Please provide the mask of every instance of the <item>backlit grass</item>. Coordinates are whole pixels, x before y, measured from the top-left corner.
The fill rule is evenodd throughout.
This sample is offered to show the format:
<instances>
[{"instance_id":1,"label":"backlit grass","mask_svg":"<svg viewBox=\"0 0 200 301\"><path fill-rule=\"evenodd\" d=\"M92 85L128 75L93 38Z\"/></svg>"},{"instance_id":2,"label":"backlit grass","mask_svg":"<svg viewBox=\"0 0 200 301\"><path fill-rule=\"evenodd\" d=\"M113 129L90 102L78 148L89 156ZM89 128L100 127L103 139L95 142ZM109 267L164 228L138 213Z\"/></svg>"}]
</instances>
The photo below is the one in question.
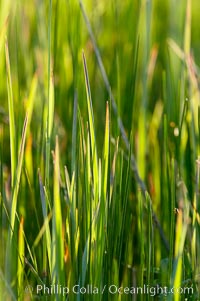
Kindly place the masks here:
<instances>
[{"instance_id":1,"label":"backlit grass","mask_svg":"<svg viewBox=\"0 0 200 301\"><path fill-rule=\"evenodd\" d=\"M200 8L199 0L186 0L174 2L170 0L140 1L97 1L87 0L7 1L1 0L0 5L0 234L0 300L109 300L200 300L200 248L199 161L200 151L199 84L199 22L197 12Z\"/></svg>"}]
</instances>

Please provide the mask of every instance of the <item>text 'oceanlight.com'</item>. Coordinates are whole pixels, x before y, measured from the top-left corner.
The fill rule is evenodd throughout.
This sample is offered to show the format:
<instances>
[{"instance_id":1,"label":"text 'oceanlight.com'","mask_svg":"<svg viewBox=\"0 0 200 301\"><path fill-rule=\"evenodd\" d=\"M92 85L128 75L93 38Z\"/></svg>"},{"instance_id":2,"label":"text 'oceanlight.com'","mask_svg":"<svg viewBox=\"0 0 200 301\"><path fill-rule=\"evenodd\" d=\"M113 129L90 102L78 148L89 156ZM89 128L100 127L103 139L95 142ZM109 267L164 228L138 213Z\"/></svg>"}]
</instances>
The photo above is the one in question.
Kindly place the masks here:
<instances>
[{"instance_id":1,"label":"text 'oceanlight.com'","mask_svg":"<svg viewBox=\"0 0 200 301\"><path fill-rule=\"evenodd\" d=\"M114 284L109 285L105 285L101 287L98 287L90 284L83 286L76 284L74 286L70 287L60 285L52 285L48 286L44 285L37 285L36 290L36 294L49 295L60 295L64 296L70 294L70 293L78 295L78 294L85 295L94 295L103 294L106 292L112 295L118 294L121 295L149 295L151 296L162 295L166 296L172 294L182 294L193 295L193 287L174 287L160 286L158 285L154 286L150 286L145 284L141 287L142 286L134 287L128 287L118 286Z\"/></svg>"}]
</instances>

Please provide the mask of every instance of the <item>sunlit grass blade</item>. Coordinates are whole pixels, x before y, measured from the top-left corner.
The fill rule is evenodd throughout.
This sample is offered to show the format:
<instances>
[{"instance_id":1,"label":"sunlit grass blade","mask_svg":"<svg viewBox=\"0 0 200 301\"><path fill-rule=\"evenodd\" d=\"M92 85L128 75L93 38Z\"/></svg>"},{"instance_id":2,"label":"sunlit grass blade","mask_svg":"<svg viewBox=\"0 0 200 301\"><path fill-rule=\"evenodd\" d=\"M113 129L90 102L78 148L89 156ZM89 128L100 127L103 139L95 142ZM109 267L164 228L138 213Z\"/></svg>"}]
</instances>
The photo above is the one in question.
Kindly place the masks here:
<instances>
[{"instance_id":1,"label":"sunlit grass blade","mask_svg":"<svg viewBox=\"0 0 200 301\"><path fill-rule=\"evenodd\" d=\"M11 75L10 62L9 55L8 44L6 40L5 49L6 60L7 76L7 86L8 98L9 116L9 120L10 138L10 142L11 162L11 177L12 189L14 186L14 184L16 172L16 157L17 159L16 152L16 142L17 144L16 137L16 129L14 113L14 104L13 95L12 82Z\"/></svg>"},{"instance_id":2,"label":"sunlit grass blade","mask_svg":"<svg viewBox=\"0 0 200 301\"><path fill-rule=\"evenodd\" d=\"M24 151L26 135L28 120L26 115L26 117L24 123L22 134L21 142L20 147L18 159L18 164L16 174L16 180L14 188L12 200L11 219L11 234L13 230L14 229L16 213L17 204L17 200L20 183L21 174L22 170L22 166L24 157ZM12 234L11 237L12 239Z\"/></svg>"},{"instance_id":3,"label":"sunlit grass blade","mask_svg":"<svg viewBox=\"0 0 200 301\"><path fill-rule=\"evenodd\" d=\"M77 219L76 210L75 188L76 183L75 182L75 173L72 174L72 178L70 183L70 181L69 174L67 169L65 166L65 178L68 196L68 212L66 220L66 225L67 241L70 252L70 256L73 267L75 268L76 264L76 242L77 228L76 217ZM76 274L72 275L72 280L74 276L75 277Z\"/></svg>"},{"instance_id":4,"label":"sunlit grass blade","mask_svg":"<svg viewBox=\"0 0 200 301\"><path fill-rule=\"evenodd\" d=\"M49 0L49 4L48 21L48 107L47 126L47 138L49 139L51 135L53 120L54 101L53 84L53 77L52 75L53 73L51 69L52 68L51 63L51 34L52 16L52 0Z\"/></svg>"},{"instance_id":5,"label":"sunlit grass blade","mask_svg":"<svg viewBox=\"0 0 200 301\"><path fill-rule=\"evenodd\" d=\"M76 151L77 135L77 111L78 107L77 102L77 94L75 94L74 99L74 108L73 117L72 134L72 161L71 168L72 172L74 172L76 168Z\"/></svg>"},{"instance_id":6,"label":"sunlit grass blade","mask_svg":"<svg viewBox=\"0 0 200 301\"><path fill-rule=\"evenodd\" d=\"M64 285L65 281L64 278L64 244L63 240L62 219L61 203L60 194L60 177L59 154L59 148L58 137L56 137L55 155L54 162L54 206L53 210L52 241L52 273L53 277L52 280L53 284L57 284Z\"/></svg>"},{"instance_id":7,"label":"sunlit grass blade","mask_svg":"<svg viewBox=\"0 0 200 301\"><path fill-rule=\"evenodd\" d=\"M32 142L32 138L30 126L31 123L34 106L34 104L37 88L38 82L38 78L36 74L35 74L32 80L31 84L30 91L27 101L26 106L27 104L26 110L29 122L27 128L27 144L25 152L25 162L26 168L30 181L31 185L33 185L33 177L34 179L33 172L34 168L33 167L33 161Z\"/></svg>"},{"instance_id":8,"label":"sunlit grass blade","mask_svg":"<svg viewBox=\"0 0 200 301\"><path fill-rule=\"evenodd\" d=\"M147 283L149 284L153 282L154 277L154 273L153 269L154 265L154 239L152 214L152 204L150 196L146 192L147 211L148 218L147 233L147 241L146 248L148 251L146 255L147 276ZM149 300L151 296L147 296L147 300Z\"/></svg>"},{"instance_id":9,"label":"sunlit grass blade","mask_svg":"<svg viewBox=\"0 0 200 301\"><path fill-rule=\"evenodd\" d=\"M89 254L90 254L89 249L89 236L88 239L86 242L82 258L82 269L81 280L80 284L83 286L85 284L86 274L88 268Z\"/></svg>"},{"instance_id":10,"label":"sunlit grass blade","mask_svg":"<svg viewBox=\"0 0 200 301\"><path fill-rule=\"evenodd\" d=\"M48 89L49 87L48 94L48 102L47 109L48 107L47 114L47 122L46 127L47 125L46 132L46 154L45 173L45 183L48 188L49 182L50 163L50 156L51 140L51 136L53 127L54 111L54 93L53 74L51 70L51 74L49 76L49 82Z\"/></svg>"},{"instance_id":11,"label":"sunlit grass blade","mask_svg":"<svg viewBox=\"0 0 200 301\"><path fill-rule=\"evenodd\" d=\"M178 214L178 216L176 226L176 237L175 252L174 269L173 268L174 277L173 286L176 288L181 287L182 273L182 255L183 257L182 251L180 249L181 237L183 229L182 218L183 218L182 214L182 210L180 210ZM176 301L180 300L180 295L176 293L175 292L174 299ZM179 249L181 252L182 253L179 253Z\"/></svg>"},{"instance_id":12,"label":"sunlit grass blade","mask_svg":"<svg viewBox=\"0 0 200 301\"><path fill-rule=\"evenodd\" d=\"M145 177L145 170L146 162L145 164L146 148L146 127L145 114L143 109L140 113L140 116L138 128L139 132L138 134L139 138L138 145L137 160L138 166L138 170L141 177L143 180Z\"/></svg>"},{"instance_id":13,"label":"sunlit grass blade","mask_svg":"<svg viewBox=\"0 0 200 301\"><path fill-rule=\"evenodd\" d=\"M137 277L138 277L138 283L141 287L143 286L144 278L145 260L145 254L144 237L145 233L144 232L144 217L143 219L144 212L143 207L144 209L143 202L143 196L141 191L138 191L138 199L137 210L138 220L137 218L138 226L138 234L140 238L139 244L138 249L139 247L140 261L140 265Z\"/></svg>"},{"instance_id":14,"label":"sunlit grass blade","mask_svg":"<svg viewBox=\"0 0 200 301\"><path fill-rule=\"evenodd\" d=\"M50 160L51 140L51 136L53 127L54 111L54 90L52 62L51 51L51 38L52 18L52 0L49 0L48 22L48 83L47 98L47 102L44 110L44 119L46 130L46 152L45 173L45 184L47 187L47 190L49 185ZM46 116L45 112L48 112Z\"/></svg>"},{"instance_id":15,"label":"sunlit grass blade","mask_svg":"<svg viewBox=\"0 0 200 301\"><path fill-rule=\"evenodd\" d=\"M45 243L46 250L44 250L44 255L47 252L49 267L50 275L52 275L52 261L51 244L51 237L49 224L48 213L48 209L47 204L48 206L47 197L47 193L45 193L45 187L43 186L41 177L39 172L39 177L40 193L42 205L43 216L44 220L45 232L45 240L44 245Z\"/></svg>"},{"instance_id":16,"label":"sunlit grass blade","mask_svg":"<svg viewBox=\"0 0 200 301\"><path fill-rule=\"evenodd\" d=\"M180 199L179 200L179 208L177 212L177 217L175 233L174 259L173 269L172 276L172 287L173 285L175 291L174 296L174 300L176 301L180 300L181 296L178 290L181 287L183 279L183 266L184 248L187 231L188 227L189 215L189 204L186 195L185 187L183 182L179 182L178 185L179 192L178 193L179 197L184 197Z\"/></svg>"},{"instance_id":17,"label":"sunlit grass blade","mask_svg":"<svg viewBox=\"0 0 200 301\"><path fill-rule=\"evenodd\" d=\"M127 221L127 206L128 202L129 184L130 176L131 158L131 152L132 150L130 145L129 153L127 171L126 169L125 181L125 185L126 186L122 187L123 194L122 192L123 197L123 201L122 206L120 231L119 248L119 264L122 264L123 260L123 255L124 255L122 251L123 250L123 246L124 236L127 230L127 227L125 226ZM122 182L124 182L123 179Z\"/></svg>"},{"instance_id":18,"label":"sunlit grass blade","mask_svg":"<svg viewBox=\"0 0 200 301\"><path fill-rule=\"evenodd\" d=\"M174 250L175 232L175 214L176 210L175 199L175 163L173 159L172 158L171 167L171 171L170 175L171 181L171 196L170 217L170 244L169 263L169 278L170 278L172 273L173 262L174 258ZM170 279L169 279L169 283L170 283Z\"/></svg>"},{"instance_id":19,"label":"sunlit grass blade","mask_svg":"<svg viewBox=\"0 0 200 301\"><path fill-rule=\"evenodd\" d=\"M94 127L94 120L92 104L92 100L90 87L89 80L88 71L85 57L84 52L82 53L83 57L83 64L84 68L85 82L87 97L87 105L88 111L89 125L90 141L91 145L92 161L93 178L94 182L94 192L95 196L93 197L96 197L98 192L98 169L97 154L96 141Z\"/></svg>"},{"instance_id":20,"label":"sunlit grass blade","mask_svg":"<svg viewBox=\"0 0 200 301\"><path fill-rule=\"evenodd\" d=\"M92 249L91 251L92 245L93 232L92 221L92 199L91 194L92 196L91 185L92 178L91 171L91 161L90 146L90 142L89 131L87 131L86 152L85 164L86 164L84 176L85 178L85 195L86 199L85 203L86 217L85 215L86 221L86 243L84 251L84 256L82 260L84 269L83 268L82 277L82 284L84 280L85 282L85 276L83 272L86 273L86 253L87 251L88 265L88 269L90 270L91 255Z\"/></svg>"},{"instance_id":21,"label":"sunlit grass blade","mask_svg":"<svg viewBox=\"0 0 200 301\"><path fill-rule=\"evenodd\" d=\"M48 109L48 139L50 139L52 132L53 127L54 111L54 91L53 74L51 70L51 73L49 81L50 81L49 86L49 92Z\"/></svg>"},{"instance_id":22,"label":"sunlit grass blade","mask_svg":"<svg viewBox=\"0 0 200 301\"><path fill-rule=\"evenodd\" d=\"M114 184L116 169L116 163L118 152L119 142L119 138L118 136L116 143L114 155L112 163L112 165L110 177L110 203L111 201L111 200L113 192Z\"/></svg>"},{"instance_id":23,"label":"sunlit grass blade","mask_svg":"<svg viewBox=\"0 0 200 301\"><path fill-rule=\"evenodd\" d=\"M30 131L30 120L31 122L34 106L34 102L35 98L38 85L38 76L39 75L35 74L34 75L31 82L30 90L28 98L26 104L26 109L28 117L29 122L29 126L28 131Z\"/></svg>"},{"instance_id":24,"label":"sunlit grass blade","mask_svg":"<svg viewBox=\"0 0 200 301\"><path fill-rule=\"evenodd\" d=\"M109 140L110 134L110 127L109 122L110 124L109 117L109 105L107 101L106 108L106 117L105 128L104 145L103 163L104 172L103 181L103 185L104 201L105 203L107 196L107 190L108 182L108 178L109 170L108 172L109 154L109 150L110 138Z\"/></svg>"},{"instance_id":25,"label":"sunlit grass blade","mask_svg":"<svg viewBox=\"0 0 200 301\"><path fill-rule=\"evenodd\" d=\"M25 251L24 232L24 221L23 216L20 221L18 239L18 268L17 272L18 284L18 300L24 300L24 270L25 262L24 264Z\"/></svg>"},{"instance_id":26,"label":"sunlit grass blade","mask_svg":"<svg viewBox=\"0 0 200 301\"><path fill-rule=\"evenodd\" d=\"M109 105L107 101L106 108L106 112L105 129L104 140L103 159L99 160L98 171L99 171L98 178L98 183L99 193L98 200L99 198L98 210L96 220L97 225L96 238L97 242L98 240L98 245L96 253L97 259L97 268L102 270L103 263L105 260L105 253L104 255L105 246L108 234L108 224L107 219L108 221L109 207L109 189L108 184L109 170L110 144L110 130L109 109ZM102 285L102 274L96 275L95 273L95 281L98 285Z\"/></svg>"},{"instance_id":27,"label":"sunlit grass blade","mask_svg":"<svg viewBox=\"0 0 200 301\"><path fill-rule=\"evenodd\" d=\"M200 222L198 211L198 209L199 193L198 195L200 180L200 164L199 157L196 161L196 190L194 196L193 204L192 205L193 209L192 224L192 228L191 247L191 252L192 268L195 275L198 275L200 270L200 264L199 255L198 257L200 246L198 241L198 237Z\"/></svg>"}]
</instances>

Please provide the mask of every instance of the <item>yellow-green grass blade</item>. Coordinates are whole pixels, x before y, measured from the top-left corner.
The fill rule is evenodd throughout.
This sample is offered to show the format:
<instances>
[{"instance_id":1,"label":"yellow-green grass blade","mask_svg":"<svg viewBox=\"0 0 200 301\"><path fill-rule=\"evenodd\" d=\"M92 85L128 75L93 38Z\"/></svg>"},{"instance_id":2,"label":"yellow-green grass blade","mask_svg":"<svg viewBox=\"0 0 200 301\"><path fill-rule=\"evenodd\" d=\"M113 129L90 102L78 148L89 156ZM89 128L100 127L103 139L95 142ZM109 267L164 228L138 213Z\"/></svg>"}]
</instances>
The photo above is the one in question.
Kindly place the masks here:
<instances>
[{"instance_id":1,"label":"yellow-green grass blade","mask_svg":"<svg viewBox=\"0 0 200 301\"><path fill-rule=\"evenodd\" d=\"M19 153L18 160L18 164L16 174L16 180L14 188L12 200L11 217L11 233L14 228L15 222L16 212L17 204L17 200L20 183L21 174L22 170L22 166L24 157L24 152L25 142L27 129L28 119L26 115L23 128L21 141ZM12 239L12 236L11 237Z\"/></svg>"},{"instance_id":2,"label":"yellow-green grass blade","mask_svg":"<svg viewBox=\"0 0 200 301\"><path fill-rule=\"evenodd\" d=\"M99 193L98 197L99 201L97 209L96 216L95 220L96 226L94 225L95 240L97 241L97 250L95 250L96 255L97 259L96 264L97 269L101 270L103 265L104 255L105 244L107 235L107 229L108 207L108 202L109 194L108 187L109 165L109 145L110 141L109 116L109 105L107 101L106 108L106 115L105 126L104 143L103 156L102 163L100 159L99 162L98 172L99 170L98 181ZM97 275L94 270L94 277L96 285L101 285L102 277L101 273Z\"/></svg>"},{"instance_id":3,"label":"yellow-green grass blade","mask_svg":"<svg viewBox=\"0 0 200 301\"><path fill-rule=\"evenodd\" d=\"M90 145L89 130L87 133L86 152L86 161L85 178L85 182L86 206L86 213L87 211L86 218L86 237L87 241L85 247L85 251L83 251L88 253L87 257L86 257L86 253L83 259L84 267L84 271L86 270L85 263L85 258L89 258L88 259L89 263L89 267L90 269L91 255L91 248L93 236L94 230L93 232L92 221L92 206L91 179L91 165ZM82 276L82 281L85 281L85 275ZM86 273L85 271L84 274Z\"/></svg>"},{"instance_id":4,"label":"yellow-green grass blade","mask_svg":"<svg viewBox=\"0 0 200 301\"><path fill-rule=\"evenodd\" d=\"M26 103L26 110L29 122L29 125L27 130L28 134L30 130L30 121L32 120L32 116L34 107L34 102L38 85L38 77L37 73L35 73L32 79L31 83L30 90Z\"/></svg>"},{"instance_id":5,"label":"yellow-green grass blade","mask_svg":"<svg viewBox=\"0 0 200 301\"><path fill-rule=\"evenodd\" d=\"M176 288L181 287L182 273L182 253L183 252L179 253L180 248L181 238L183 230L183 220L182 222L183 217L182 210L179 210L178 215L176 226L176 236L175 247L175 251L174 272L173 270L174 274L173 286ZM180 300L180 298L179 294L175 294L174 296L174 300L176 301Z\"/></svg>"},{"instance_id":6,"label":"yellow-green grass blade","mask_svg":"<svg viewBox=\"0 0 200 301\"><path fill-rule=\"evenodd\" d=\"M115 144L115 150L113 159L112 164L110 178L110 197L109 201L110 203L112 198L114 186L115 177L116 169L116 162L118 154L119 142L119 137L118 137Z\"/></svg>"},{"instance_id":7,"label":"yellow-green grass blade","mask_svg":"<svg viewBox=\"0 0 200 301\"><path fill-rule=\"evenodd\" d=\"M83 54L83 64L84 68L85 82L87 97L87 104L89 123L90 143L91 143L92 163L93 176L94 186L94 196L96 197L98 194L98 169L97 156L96 141L94 127L94 118L93 113L92 102L90 86L88 72L85 55L84 56L84 51Z\"/></svg>"},{"instance_id":8,"label":"yellow-green grass blade","mask_svg":"<svg viewBox=\"0 0 200 301\"><path fill-rule=\"evenodd\" d=\"M48 139L50 139L52 132L53 127L54 111L54 82L53 75L52 71L51 71L49 87L49 93L48 110Z\"/></svg>"},{"instance_id":9,"label":"yellow-green grass blade","mask_svg":"<svg viewBox=\"0 0 200 301\"><path fill-rule=\"evenodd\" d=\"M171 215L170 228L170 243L169 262L169 278L170 278L172 273L173 262L174 258L174 243L175 239L174 235L175 223L175 186L175 164L174 159L172 159L171 166L171 172L170 176L171 180L171 206L170 211ZM170 283L170 279L169 279L169 283Z\"/></svg>"},{"instance_id":10,"label":"yellow-green grass blade","mask_svg":"<svg viewBox=\"0 0 200 301\"><path fill-rule=\"evenodd\" d=\"M16 129L14 113L14 108L13 93L12 84L11 73L10 62L8 44L6 40L5 47L6 64L7 74L7 86L8 98L9 116L9 120L10 138L10 142L11 162L11 177L12 189L14 186L14 184L16 172L16 161L17 157L16 152Z\"/></svg>"},{"instance_id":11,"label":"yellow-green grass blade","mask_svg":"<svg viewBox=\"0 0 200 301\"><path fill-rule=\"evenodd\" d=\"M145 170L146 162L145 164L146 150L146 120L145 111L142 109L141 108L139 121L138 128L138 141L137 160L139 173L142 179L146 178L145 177Z\"/></svg>"},{"instance_id":12,"label":"yellow-green grass blade","mask_svg":"<svg viewBox=\"0 0 200 301\"><path fill-rule=\"evenodd\" d=\"M108 176L108 172L109 154L109 146L110 138L109 140L110 135L109 122L110 124L109 117L109 105L107 101L106 108L106 119L105 128L104 145L103 163L104 169L103 184L104 202L106 201L107 196L107 192Z\"/></svg>"},{"instance_id":13,"label":"yellow-green grass blade","mask_svg":"<svg viewBox=\"0 0 200 301\"><path fill-rule=\"evenodd\" d=\"M32 135L30 127L34 106L34 102L36 94L38 82L38 77L36 73L33 77L31 84L30 91L26 104L26 110L29 122L28 124L27 131L27 144L25 152L25 162L26 168L30 181L31 185L33 185L33 177L34 179L33 170L34 170L33 166L33 162L32 143Z\"/></svg>"},{"instance_id":14,"label":"yellow-green grass blade","mask_svg":"<svg viewBox=\"0 0 200 301\"><path fill-rule=\"evenodd\" d=\"M45 179L47 187L48 187L49 182L49 178L50 174L49 175L50 161L50 153L51 137L53 128L54 110L54 88L53 77L53 73L51 73L49 80L49 84L48 101L48 107L47 122L46 141L46 162L45 169L46 167L45 174Z\"/></svg>"},{"instance_id":15,"label":"yellow-green grass blade","mask_svg":"<svg viewBox=\"0 0 200 301\"><path fill-rule=\"evenodd\" d=\"M178 187L179 191L178 193L182 194L183 198L179 200L180 204L180 207L177 212L176 231L175 239L174 258L174 262L172 276L172 284L175 290L174 297L174 301L178 301L181 300L181 296L178 290L181 287L183 278L183 263L184 249L189 219L189 203L186 197L184 183L180 182Z\"/></svg>"},{"instance_id":16,"label":"yellow-green grass blade","mask_svg":"<svg viewBox=\"0 0 200 301\"><path fill-rule=\"evenodd\" d=\"M52 0L49 0L49 4L48 21L48 107L47 126L47 139L50 139L51 135L52 128L53 122L54 101L53 79L53 74L51 60L51 36L52 18Z\"/></svg>"},{"instance_id":17,"label":"yellow-green grass blade","mask_svg":"<svg viewBox=\"0 0 200 301\"><path fill-rule=\"evenodd\" d=\"M148 193L146 192L147 211L148 217L148 223L147 228L148 226L147 235L147 241L146 248L148 251L146 255L147 276L147 282L148 284L152 283L152 282L154 278L153 274L154 274L153 270L154 264L154 240L153 229L152 210L152 204L151 199ZM148 294L147 299L148 300L150 300L150 296Z\"/></svg>"},{"instance_id":18,"label":"yellow-green grass blade","mask_svg":"<svg viewBox=\"0 0 200 301\"><path fill-rule=\"evenodd\" d=\"M52 245L52 262L53 284L57 284L64 285L64 243L63 239L62 218L61 204L60 193L60 177L59 154L59 146L58 137L56 137L55 155L54 162L54 205L53 212Z\"/></svg>"},{"instance_id":19,"label":"yellow-green grass blade","mask_svg":"<svg viewBox=\"0 0 200 301\"><path fill-rule=\"evenodd\" d=\"M72 153L71 158L72 156L72 161L71 168L72 172L75 172L76 170L76 153L77 147L76 149L77 137L77 107L78 109L77 100L77 94L75 94L74 98L74 102L73 117L72 134Z\"/></svg>"},{"instance_id":20,"label":"yellow-green grass blade","mask_svg":"<svg viewBox=\"0 0 200 301\"><path fill-rule=\"evenodd\" d=\"M49 267L50 275L52 275L52 261L51 244L51 237L49 223L49 218L47 206L48 202L47 201L47 194L45 190L45 187L43 186L42 179L39 172L39 177L40 193L42 205L42 209L44 221L45 240L46 244L46 250L48 258ZM52 216L52 212L51 210L51 214Z\"/></svg>"},{"instance_id":21,"label":"yellow-green grass blade","mask_svg":"<svg viewBox=\"0 0 200 301\"><path fill-rule=\"evenodd\" d=\"M127 230L126 226L127 216L128 199L130 174L131 160L131 153L132 149L130 148L132 147L130 144L129 153L129 154L126 173L125 180L125 185L126 186L122 187L123 194L123 200L121 216L120 234L119 249L119 264L123 263L122 262L122 259L124 255L122 252L123 248L123 244L124 236ZM122 183L123 182L121 178L121 185Z\"/></svg>"},{"instance_id":22,"label":"yellow-green grass blade","mask_svg":"<svg viewBox=\"0 0 200 301\"><path fill-rule=\"evenodd\" d=\"M25 264L24 261L25 255L25 251L24 232L24 221L23 216L20 221L18 239L18 267L17 271L18 287L18 299L19 301L23 301L24 299L24 268Z\"/></svg>"},{"instance_id":23,"label":"yellow-green grass blade","mask_svg":"<svg viewBox=\"0 0 200 301\"><path fill-rule=\"evenodd\" d=\"M46 128L46 153L45 174L45 185L48 190L49 182L50 162L51 136L53 127L54 111L54 91L53 74L51 52L51 38L52 18L52 0L49 0L48 24L48 88L47 95L48 95L46 107L44 111L45 124ZM45 116L45 111L47 112L47 116Z\"/></svg>"},{"instance_id":24,"label":"yellow-green grass blade","mask_svg":"<svg viewBox=\"0 0 200 301\"><path fill-rule=\"evenodd\" d=\"M140 261L139 273L138 277L139 283L138 283L141 287L143 286L144 278L145 259L145 253L144 238L145 234L144 229L144 216L143 218L144 213L142 212L144 212L143 207L144 209L143 202L143 196L140 190L138 192L138 199L137 210L138 220L137 218L138 224L138 234L140 238L140 243L138 247L139 247Z\"/></svg>"}]
</instances>

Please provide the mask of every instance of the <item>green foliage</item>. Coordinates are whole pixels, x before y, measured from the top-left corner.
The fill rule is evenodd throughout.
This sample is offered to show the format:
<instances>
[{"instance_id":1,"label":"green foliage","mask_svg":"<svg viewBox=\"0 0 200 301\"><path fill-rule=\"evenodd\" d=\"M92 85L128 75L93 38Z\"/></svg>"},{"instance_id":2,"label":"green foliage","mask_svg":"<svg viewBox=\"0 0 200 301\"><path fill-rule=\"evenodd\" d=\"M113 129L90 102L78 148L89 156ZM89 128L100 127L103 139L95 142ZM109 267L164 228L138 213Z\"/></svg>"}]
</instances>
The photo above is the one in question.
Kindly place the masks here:
<instances>
[{"instance_id":1,"label":"green foliage","mask_svg":"<svg viewBox=\"0 0 200 301\"><path fill-rule=\"evenodd\" d=\"M17 1L13 2L2 0L0 5L0 228L0 300L68 300L72 301L129 300L200 300L200 207L199 203L200 173L200 132L199 38L199 22L197 12L200 8L199 0L180 0L175 2L171 0L111 1L75 0ZM115 287L122 288L119 292L110 293ZM76 293L78 286L83 287L82 292ZM166 293L166 287L175 293Z\"/></svg>"}]
</instances>

